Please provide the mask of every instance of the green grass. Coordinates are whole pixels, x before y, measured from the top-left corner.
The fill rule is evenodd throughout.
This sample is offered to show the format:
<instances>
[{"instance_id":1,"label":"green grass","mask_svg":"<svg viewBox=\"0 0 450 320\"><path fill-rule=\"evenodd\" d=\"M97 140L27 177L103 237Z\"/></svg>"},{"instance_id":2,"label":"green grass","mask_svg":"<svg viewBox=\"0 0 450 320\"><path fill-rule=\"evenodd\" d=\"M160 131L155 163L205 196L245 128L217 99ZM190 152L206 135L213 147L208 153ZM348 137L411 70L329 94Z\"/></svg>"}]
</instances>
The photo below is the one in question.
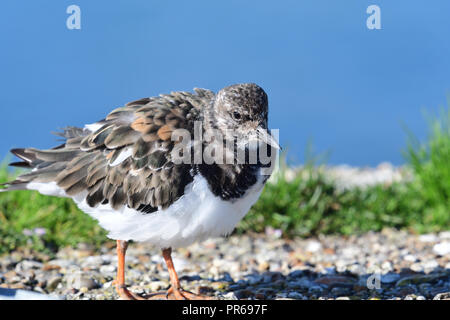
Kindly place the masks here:
<instances>
[{"instance_id":1,"label":"green grass","mask_svg":"<svg viewBox=\"0 0 450 320\"><path fill-rule=\"evenodd\" d=\"M379 185L363 189L340 190L310 163L289 183L285 178L283 167L274 181L267 184L259 200L238 227L237 232L241 233L249 230L260 232L269 226L283 231L284 237L307 236L322 234L353 234L371 230L378 231L386 227L405 229L415 233L434 232L450 229L450 112L443 109L438 117L430 117L429 122L430 134L425 142L420 143L411 134L405 152L405 156L414 175L414 179L409 182L395 183L389 186ZM63 246L74 246L81 242L100 244L107 240L105 233L89 216L79 211L71 200L45 196L29 191L0 192L0 254L8 252L20 247L28 247L40 251L48 251ZM14 177L4 165L0 170L0 183L10 180ZM45 234L39 234L38 230L45 230Z\"/></svg>"},{"instance_id":2,"label":"green grass","mask_svg":"<svg viewBox=\"0 0 450 320\"><path fill-rule=\"evenodd\" d=\"M388 186L378 185L364 189L357 188L349 190L340 190L317 171L306 174L306 178L299 177L288 183L282 178L273 183L269 183L258 201L244 220L240 224L238 231L253 230L259 232L263 231L267 225L282 230L285 236L310 236L320 234L343 234L348 235L372 230L379 231L386 227L404 229L419 233L445 230L450 227L450 220L447 206L446 215L443 210L444 206L430 207L427 200L422 198L422 192L415 182L407 183L395 183Z\"/></svg>"},{"instance_id":3,"label":"green grass","mask_svg":"<svg viewBox=\"0 0 450 320\"><path fill-rule=\"evenodd\" d=\"M405 156L410 164L415 174L419 196L425 201L424 206L425 214L429 217L430 221L443 224L447 223L448 228L450 213L450 110L446 110L442 108L437 116L427 116L429 131L428 139L422 144L410 134L407 150Z\"/></svg>"},{"instance_id":4,"label":"green grass","mask_svg":"<svg viewBox=\"0 0 450 320\"><path fill-rule=\"evenodd\" d=\"M81 242L91 242L94 244L99 244L105 240L105 233L96 223L93 219L79 210L72 200L54 197L45 196L33 191L11 191L13 192L0 193L0 254L25 245L29 246L38 251L49 250L55 247L64 246L68 245L73 246ZM16 174L10 174L4 164L0 170L0 182L10 181ZM45 229L45 234L41 235L37 234L39 230L34 230L41 228Z\"/></svg>"}]
</instances>

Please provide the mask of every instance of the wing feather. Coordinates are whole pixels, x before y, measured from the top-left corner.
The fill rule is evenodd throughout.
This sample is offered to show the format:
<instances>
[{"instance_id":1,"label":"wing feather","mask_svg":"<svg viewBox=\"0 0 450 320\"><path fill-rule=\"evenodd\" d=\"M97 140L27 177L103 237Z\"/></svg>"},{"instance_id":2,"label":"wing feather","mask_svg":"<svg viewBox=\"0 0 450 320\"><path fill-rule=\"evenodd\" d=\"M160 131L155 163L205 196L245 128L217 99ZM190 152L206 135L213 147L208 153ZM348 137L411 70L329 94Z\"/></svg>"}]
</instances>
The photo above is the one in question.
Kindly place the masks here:
<instances>
[{"instance_id":1,"label":"wing feather","mask_svg":"<svg viewBox=\"0 0 450 320\"><path fill-rule=\"evenodd\" d=\"M89 206L108 203L116 209L126 205L146 213L154 212L159 208L166 208L183 194L184 188L192 179L190 165L176 165L172 162L170 153L175 144L170 138L173 131L177 129L192 129L193 123L202 108L209 104L214 95L210 90L194 89L196 93L179 92L133 101L109 113L105 119L84 128L68 127L57 134L65 139L65 144L49 150L40 150L35 148L15 149L10 151L24 161L13 164L21 167L35 168L31 172L21 175L16 180L6 184L6 190L24 189L31 182L54 182L70 196L86 191L86 200Z\"/></svg>"}]
</instances>

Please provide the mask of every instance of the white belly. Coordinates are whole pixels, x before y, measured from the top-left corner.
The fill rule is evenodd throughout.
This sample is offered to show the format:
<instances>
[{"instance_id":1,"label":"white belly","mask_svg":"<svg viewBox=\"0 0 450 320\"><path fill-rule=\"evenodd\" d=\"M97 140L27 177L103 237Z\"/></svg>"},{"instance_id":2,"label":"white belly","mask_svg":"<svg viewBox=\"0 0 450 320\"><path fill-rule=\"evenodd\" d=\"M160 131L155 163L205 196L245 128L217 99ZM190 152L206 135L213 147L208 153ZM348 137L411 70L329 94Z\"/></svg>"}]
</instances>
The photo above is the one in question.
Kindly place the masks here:
<instances>
[{"instance_id":1,"label":"white belly","mask_svg":"<svg viewBox=\"0 0 450 320\"><path fill-rule=\"evenodd\" d=\"M108 237L112 239L142 241L147 241L160 248L187 246L197 241L202 241L210 237L225 235L229 234L237 224L246 214L259 197L264 185L263 181L265 177L261 175L255 185L248 189L244 196L233 201L224 201L212 194L205 178L198 173L192 182L185 188L185 194L172 204L169 208L146 214L124 206L119 210L113 210L109 204L90 207L85 201L86 191L72 197L81 210L98 220L101 227L108 231ZM66 196L65 192L54 183L30 183L26 188L36 190L47 195Z\"/></svg>"},{"instance_id":2,"label":"white belly","mask_svg":"<svg viewBox=\"0 0 450 320\"><path fill-rule=\"evenodd\" d=\"M244 196L233 201L224 201L212 194L205 179L198 173L194 178L193 182L186 187L185 194L172 204L169 208L146 214L124 206L119 210L113 210L109 204L99 205L93 209L85 201L86 192L81 193L73 198L80 209L99 221L100 225L108 232L108 237L112 239L142 241L147 241L161 248L187 246L196 241L202 241L210 237L225 235L229 234L257 200L264 186L263 181L265 176L260 176L256 184L247 191ZM27 188L37 190L44 194L50 195L65 196L65 192L53 183L30 183Z\"/></svg>"}]
</instances>

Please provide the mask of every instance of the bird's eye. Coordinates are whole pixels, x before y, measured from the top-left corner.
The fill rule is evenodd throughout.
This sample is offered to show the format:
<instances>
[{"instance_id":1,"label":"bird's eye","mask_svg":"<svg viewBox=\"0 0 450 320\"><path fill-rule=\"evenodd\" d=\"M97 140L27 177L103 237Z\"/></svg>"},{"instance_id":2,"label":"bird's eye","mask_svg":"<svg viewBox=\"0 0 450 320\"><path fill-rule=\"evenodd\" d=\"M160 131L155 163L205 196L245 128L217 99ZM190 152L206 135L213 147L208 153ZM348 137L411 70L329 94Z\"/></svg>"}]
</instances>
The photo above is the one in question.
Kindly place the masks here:
<instances>
[{"instance_id":1,"label":"bird's eye","mask_svg":"<svg viewBox=\"0 0 450 320\"><path fill-rule=\"evenodd\" d=\"M241 119L241 117L240 113L236 112L233 112L233 118L237 120Z\"/></svg>"}]
</instances>

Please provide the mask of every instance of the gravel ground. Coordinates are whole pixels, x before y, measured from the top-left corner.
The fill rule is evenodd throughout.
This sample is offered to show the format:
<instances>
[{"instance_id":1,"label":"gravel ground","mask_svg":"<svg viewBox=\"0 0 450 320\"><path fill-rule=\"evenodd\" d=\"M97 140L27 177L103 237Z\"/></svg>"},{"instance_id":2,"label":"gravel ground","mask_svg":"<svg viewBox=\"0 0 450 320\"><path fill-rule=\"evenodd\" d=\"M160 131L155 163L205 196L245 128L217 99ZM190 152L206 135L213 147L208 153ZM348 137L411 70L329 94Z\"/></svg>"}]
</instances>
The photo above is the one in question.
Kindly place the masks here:
<instances>
[{"instance_id":1,"label":"gravel ground","mask_svg":"<svg viewBox=\"0 0 450 320\"><path fill-rule=\"evenodd\" d=\"M269 230L263 235L248 235L214 239L182 249L174 250L174 263L185 289L223 299L415 299L450 299L450 232L418 236L393 230L348 237L336 236L327 236L311 239L284 240L276 230ZM63 299L118 299L112 282L115 276L117 260L113 241L110 246L105 246L99 250L94 250L87 245L81 245L78 249L62 248L53 259L44 255L18 251L0 258L0 287L31 290L58 296ZM148 245L134 243L128 248L126 280L133 292L144 293L166 289L168 285L168 274L159 251Z\"/></svg>"}]
</instances>

